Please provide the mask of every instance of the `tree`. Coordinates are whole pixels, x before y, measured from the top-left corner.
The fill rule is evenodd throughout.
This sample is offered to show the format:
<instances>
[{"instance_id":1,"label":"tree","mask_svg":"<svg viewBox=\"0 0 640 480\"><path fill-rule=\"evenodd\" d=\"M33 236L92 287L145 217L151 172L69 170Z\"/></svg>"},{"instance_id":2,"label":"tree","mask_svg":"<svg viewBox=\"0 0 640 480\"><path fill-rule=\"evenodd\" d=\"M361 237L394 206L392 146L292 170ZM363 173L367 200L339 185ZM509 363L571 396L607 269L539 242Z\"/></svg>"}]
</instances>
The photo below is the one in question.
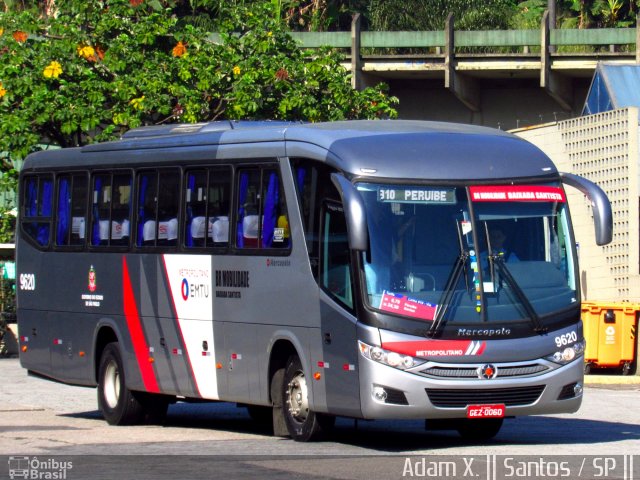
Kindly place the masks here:
<instances>
[{"instance_id":1,"label":"tree","mask_svg":"<svg viewBox=\"0 0 640 480\"><path fill-rule=\"evenodd\" d=\"M56 15L48 16L34 9L6 12L0 18L0 153L5 183L15 179L12 162L49 143L66 147L113 139L129 128L167 122L196 122L220 119L291 119L313 121L397 116L393 106L397 99L387 96L384 85L360 91L352 90L348 72L340 66L340 57L331 51L309 52L299 50L269 2L227 6L221 1L217 24L218 37L210 40L208 30L186 22L158 0L116 0L89 2L56 0Z\"/></svg>"},{"instance_id":2,"label":"tree","mask_svg":"<svg viewBox=\"0 0 640 480\"><path fill-rule=\"evenodd\" d=\"M514 12L515 2L511 0L450 0L446 2L438 0L372 0L369 5L368 17L372 30L443 30L448 13L454 13L456 30L466 30L507 29L509 19Z\"/></svg>"}]
</instances>

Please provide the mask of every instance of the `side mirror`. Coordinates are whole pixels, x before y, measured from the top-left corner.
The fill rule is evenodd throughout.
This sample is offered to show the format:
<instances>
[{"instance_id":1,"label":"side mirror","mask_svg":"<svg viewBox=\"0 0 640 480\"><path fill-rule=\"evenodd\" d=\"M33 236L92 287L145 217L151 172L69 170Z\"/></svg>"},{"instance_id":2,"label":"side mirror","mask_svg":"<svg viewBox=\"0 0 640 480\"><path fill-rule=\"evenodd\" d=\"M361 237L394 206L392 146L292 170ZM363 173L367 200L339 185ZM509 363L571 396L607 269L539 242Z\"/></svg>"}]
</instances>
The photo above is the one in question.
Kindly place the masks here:
<instances>
[{"instance_id":1,"label":"side mirror","mask_svg":"<svg viewBox=\"0 0 640 480\"><path fill-rule=\"evenodd\" d=\"M596 243L600 246L610 243L612 239L613 227L613 221L611 205L605 192L597 185L591 181L577 175L561 172L560 176L563 183L577 189L590 199L593 210L595 231Z\"/></svg>"},{"instance_id":2,"label":"side mirror","mask_svg":"<svg viewBox=\"0 0 640 480\"><path fill-rule=\"evenodd\" d=\"M368 229L365 210L364 200L353 184L343 176L333 172L331 176L332 181L338 190L340 194L344 208L347 226L349 245L352 250L366 251L368 247Z\"/></svg>"}]
</instances>

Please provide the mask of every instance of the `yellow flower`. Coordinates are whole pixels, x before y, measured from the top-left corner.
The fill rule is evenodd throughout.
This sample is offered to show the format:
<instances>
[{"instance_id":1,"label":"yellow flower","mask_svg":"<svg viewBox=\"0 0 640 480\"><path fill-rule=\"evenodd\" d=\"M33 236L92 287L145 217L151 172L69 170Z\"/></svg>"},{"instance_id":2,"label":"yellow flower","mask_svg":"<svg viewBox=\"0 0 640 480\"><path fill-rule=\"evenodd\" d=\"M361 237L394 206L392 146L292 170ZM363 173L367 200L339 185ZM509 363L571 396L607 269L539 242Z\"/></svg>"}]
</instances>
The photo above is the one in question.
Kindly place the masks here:
<instances>
[{"instance_id":1,"label":"yellow flower","mask_svg":"<svg viewBox=\"0 0 640 480\"><path fill-rule=\"evenodd\" d=\"M270 30L267 34L268 37L271 37L273 34Z\"/></svg>"},{"instance_id":2,"label":"yellow flower","mask_svg":"<svg viewBox=\"0 0 640 480\"><path fill-rule=\"evenodd\" d=\"M143 103L145 96L144 98L144 95L140 97L132 99L129 103L133 108L139 110L143 110Z\"/></svg>"},{"instance_id":3,"label":"yellow flower","mask_svg":"<svg viewBox=\"0 0 640 480\"><path fill-rule=\"evenodd\" d=\"M233 67L233 73L234 75L238 75L242 72L241 71L240 67L236 65L236 66Z\"/></svg>"},{"instance_id":4,"label":"yellow flower","mask_svg":"<svg viewBox=\"0 0 640 480\"><path fill-rule=\"evenodd\" d=\"M96 54L95 50L92 46L86 45L79 45L77 48L78 55L86 59L91 61L95 61L96 59L95 53Z\"/></svg>"},{"instance_id":5,"label":"yellow flower","mask_svg":"<svg viewBox=\"0 0 640 480\"><path fill-rule=\"evenodd\" d=\"M4 32L3 28L0 28L0 36L2 36Z\"/></svg>"},{"instance_id":6,"label":"yellow flower","mask_svg":"<svg viewBox=\"0 0 640 480\"><path fill-rule=\"evenodd\" d=\"M6 95L7 91L3 86L3 85L0 81L0 98L1 98Z\"/></svg>"},{"instance_id":7,"label":"yellow flower","mask_svg":"<svg viewBox=\"0 0 640 480\"><path fill-rule=\"evenodd\" d=\"M53 61L45 68L43 73L46 78L57 78L61 75L63 71L60 63L56 61Z\"/></svg>"}]
</instances>

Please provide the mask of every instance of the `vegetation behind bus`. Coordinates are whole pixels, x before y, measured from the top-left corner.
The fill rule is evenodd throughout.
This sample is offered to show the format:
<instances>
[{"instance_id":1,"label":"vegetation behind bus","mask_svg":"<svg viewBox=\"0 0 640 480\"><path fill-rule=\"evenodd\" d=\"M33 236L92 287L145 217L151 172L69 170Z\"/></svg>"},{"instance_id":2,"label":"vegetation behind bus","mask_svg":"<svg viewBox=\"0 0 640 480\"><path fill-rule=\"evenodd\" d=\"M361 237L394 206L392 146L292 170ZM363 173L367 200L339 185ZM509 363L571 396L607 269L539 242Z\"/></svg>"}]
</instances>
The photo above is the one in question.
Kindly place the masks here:
<instances>
[{"instance_id":1,"label":"vegetation behind bus","mask_svg":"<svg viewBox=\"0 0 640 480\"><path fill-rule=\"evenodd\" d=\"M142 125L175 122L188 123L221 119L286 119L314 121L365 118L396 117L393 105L397 100L386 95L384 85L358 92L352 88L348 71L340 67L340 56L332 51L306 52L298 48L268 1L245 7L237 4L221 11L217 21L218 41L210 42L208 31L182 21L159 2L116 0L107 3L60 0L55 3L56 15L31 10L5 12L0 17L0 150L9 154L4 170L10 172L12 160L23 158L44 143L66 147L113 139L125 131Z\"/></svg>"}]
</instances>

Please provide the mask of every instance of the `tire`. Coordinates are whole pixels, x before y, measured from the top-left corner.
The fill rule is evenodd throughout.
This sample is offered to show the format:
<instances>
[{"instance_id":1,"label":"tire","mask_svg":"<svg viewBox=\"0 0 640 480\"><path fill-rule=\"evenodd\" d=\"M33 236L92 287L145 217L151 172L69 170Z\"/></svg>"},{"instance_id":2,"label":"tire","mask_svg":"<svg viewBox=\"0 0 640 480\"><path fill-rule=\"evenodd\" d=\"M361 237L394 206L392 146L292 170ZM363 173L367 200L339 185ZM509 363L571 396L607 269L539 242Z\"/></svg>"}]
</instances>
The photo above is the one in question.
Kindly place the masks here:
<instances>
[{"instance_id":1,"label":"tire","mask_svg":"<svg viewBox=\"0 0 640 480\"><path fill-rule=\"evenodd\" d=\"M489 440L495 437L501 429L503 422L503 418L490 418L488 419L461 419L456 429L463 439L471 441L478 441Z\"/></svg>"},{"instance_id":2,"label":"tire","mask_svg":"<svg viewBox=\"0 0 640 480\"><path fill-rule=\"evenodd\" d=\"M140 423L144 415L143 406L133 393L126 386L126 378L120 351L117 343L110 343L105 347L100 360L98 383L98 408L109 425L131 425Z\"/></svg>"},{"instance_id":3,"label":"tire","mask_svg":"<svg viewBox=\"0 0 640 480\"><path fill-rule=\"evenodd\" d=\"M632 363L630 362L624 362L622 366L621 372L623 376L627 376L631 373L632 369Z\"/></svg>"},{"instance_id":4,"label":"tire","mask_svg":"<svg viewBox=\"0 0 640 480\"><path fill-rule=\"evenodd\" d=\"M308 384L298 355L292 355L288 360L282 384L282 406L284 418L288 433L293 440L303 442L316 440L329 430L335 422L335 417L316 413L310 410L308 402Z\"/></svg>"}]
</instances>

